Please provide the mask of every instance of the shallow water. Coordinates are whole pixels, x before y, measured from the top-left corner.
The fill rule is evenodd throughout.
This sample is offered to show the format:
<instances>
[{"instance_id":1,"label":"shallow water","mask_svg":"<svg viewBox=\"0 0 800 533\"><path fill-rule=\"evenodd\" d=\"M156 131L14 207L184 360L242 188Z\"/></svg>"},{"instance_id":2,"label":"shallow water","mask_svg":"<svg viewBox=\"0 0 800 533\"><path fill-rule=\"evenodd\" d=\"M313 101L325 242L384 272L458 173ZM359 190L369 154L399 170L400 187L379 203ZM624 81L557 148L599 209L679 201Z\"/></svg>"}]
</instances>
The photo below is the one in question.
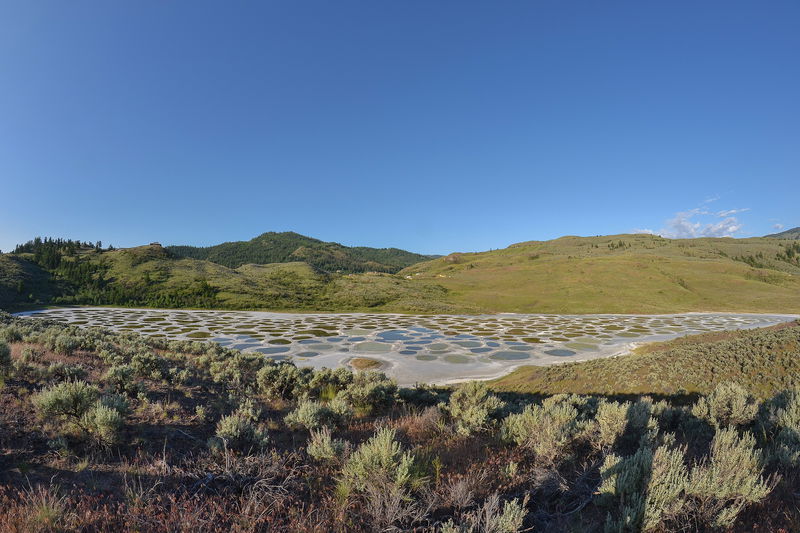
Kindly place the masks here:
<instances>
[{"instance_id":1,"label":"shallow water","mask_svg":"<svg viewBox=\"0 0 800 533\"><path fill-rule=\"evenodd\" d=\"M100 326L116 331L130 331L179 339L217 342L221 345L262 354L278 360L292 359L300 366L338 367L354 357L367 357L382 362L382 370L404 384L419 382L437 383L500 376L521 365L543 365L624 354L635 344L669 339L685 335L713 331L763 327L794 319L795 315L696 313L669 315L534 315L506 314L475 316L442 315L428 316L378 314L298 314L240 311L202 311L108 308L64 308L25 313L19 315L46 318L83 327Z\"/></svg>"}]
</instances>

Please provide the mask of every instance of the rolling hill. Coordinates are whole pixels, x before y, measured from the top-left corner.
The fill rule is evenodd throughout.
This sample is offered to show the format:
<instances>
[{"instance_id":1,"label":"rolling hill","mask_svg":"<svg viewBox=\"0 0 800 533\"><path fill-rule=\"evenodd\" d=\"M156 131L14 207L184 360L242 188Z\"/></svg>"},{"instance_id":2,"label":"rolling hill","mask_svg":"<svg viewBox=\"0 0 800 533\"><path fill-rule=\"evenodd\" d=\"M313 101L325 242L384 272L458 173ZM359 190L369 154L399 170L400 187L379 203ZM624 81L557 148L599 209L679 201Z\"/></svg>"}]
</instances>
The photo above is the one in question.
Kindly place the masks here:
<instances>
[{"instance_id":1,"label":"rolling hill","mask_svg":"<svg viewBox=\"0 0 800 533\"><path fill-rule=\"evenodd\" d=\"M453 303L473 306L491 312L550 313L662 313L696 311L800 312L800 243L788 243L766 238L739 239L719 238L672 240L650 235L631 234L593 237L564 237L550 241L531 241L512 245L504 249L479 253L457 253L406 268L400 274L415 280L435 282L446 288Z\"/></svg>"},{"instance_id":2,"label":"rolling hill","mask_svg":"<svg viewBox=\"0 0 800 533\"><path fill-rule=\"evenodd\" d=\"M316 269L326 272L358 273L367 272L378 272L395 273L405 267L435 257L417 254L394 248L347 247L337 243L325 242L292 232L267 232L248 241L228 242L208 247L170 246L166 248L170 253L178 257L207 260L231 268L237 268L245 264L266 264L273 263L304 262Z\"/></svg>"},{"instance_id":3,"label":"rolling hill","mask_svg":"<svg viewBox=\"0 0 800 533\"><path fill-rule=\"evenodd\" d=\"M0 306L7 309L50 304L70 304L198 308L255 309L307 311L364 311L430 313L664 313L707 311L800 313L800 242L769 238L672 240L650 235L624 235L593 237L565 237L549 241L531 241L484 253L455 253L409 266L396 274L380 271L345 273L321 268L329 253L340 254L338 266L350 265L353 270L378 264L392 269L415 254L341 247L325 243L291 249L298 241L295 234L266 234L238 248L257 260L256 250L268 250L267 242L290 243L260 257L282 260L266 264L242 263L244 256L214 252L217 261L232 260L230 267L211 260L187 257L156 244L120 250L106 250L84 245L57 249L57 243L35 253L26 248L18 254L0 255Z\"/></svg>"},{"instance_id":4,"label":"rolling hill","mask_svg":"<svg viewBox=\"0 0 800 533\"><path fill-rule=\"evenodd\" d=\"M42 251L0 255L0 309L18 309L53 304L107 305L182 308L261 309L301 311L340 311L453 312L462 310L446 303L446 290L437 284L411 281L389 273L369 272L356 274L326 273L303 261L242 265L234 269L206 260L178 257L160 245L154 244L115 250L100 250L86 246L58 247L45 244L47 254Z\"/></svg>"}]
</instances>

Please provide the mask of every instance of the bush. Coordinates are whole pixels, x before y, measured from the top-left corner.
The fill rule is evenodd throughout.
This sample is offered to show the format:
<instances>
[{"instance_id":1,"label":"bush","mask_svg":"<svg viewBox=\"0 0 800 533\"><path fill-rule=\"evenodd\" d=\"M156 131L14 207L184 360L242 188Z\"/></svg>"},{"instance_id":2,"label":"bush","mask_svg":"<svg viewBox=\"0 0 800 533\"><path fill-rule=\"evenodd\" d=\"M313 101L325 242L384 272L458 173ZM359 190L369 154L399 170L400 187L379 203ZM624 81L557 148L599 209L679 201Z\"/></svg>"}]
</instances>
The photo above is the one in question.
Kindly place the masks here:
<instances>
[{"instance_id":1,"label":"bush","mask_svg":"<svg viewBox=\"0 0 800 533\"><path fill-rule=\"evenodd\" d=\"M451 395L448 403L441 407L453 421L457 432L462 435L468 435L488 429L492 419L496 417L505 404L490 392L483 382L473 381L464 384L457 388Z\"/></svg>"},{"instance_id":2,"label":"bush","mask_svg":"<svg viewBox=\"0 0 800 533\"><path fill-rule=\"evenodd\" d=\"M22 351L21 360L26 363L32 363L39 362L44 354L45 353L41 350L32 346L25 346Z\"/></svg>"},{"instance_id":3,"label":"bush","mask_svg":"<svg viewBox=\"0 0 800 533\"><path fill-rule=\"evenodd\" d=\"M40 392L33 397L33 402L40 415L45 418L68 418L79 419L83 417L96 402L98 394L97 388L82 381L66 381L45 389Z\"/></svg>"},{"instance_id":4,"label":"bush","mask_svg":"<svg viewBox=\"0 0 800 533\"><path fill-rule=\"evenodd\" d=\"M307 453L312 457L318 460L333 462L341 460L346 455L349 448L349 443L340 439L332 439L330 429L325 427L320 430L312 430L311 435L306 448Z\"/></svg>"},{"instance_id":5,"label":"bush","mask_svg":"<svg viewBox=\"0 0 800 533\"><path fill-rule=\"evenodd\" d=\"M778 394L764 404L759 415L759 432L768 451L768 459L772 462L776 462L785 469L797 468L800 464L800 389L793 389Z\"/></svg>"},{"instance_id":6,"label":"bush","mask_svg":"<svg viewBox=\"0 0 800 533\"><path fill-rule=\"evenodd\" d=\"M416 468L414 456L409 452L403 451L402 446L395 439L395 430L387 428L381 428L367 441L359 446L350 457L343 467L343 481L347 486L360 491L366 490L369 484L376 482L389 483L407 490L420 486L423 480Z\"/></svg>"},{"instance_id":7,"label":"bush","mask_svg":"<svg viewBox=\"0 0 800 533\"><path fill-rule=\"evenodd\" d=\"M104 380L117 392L131 395L135 395L139 390L134 381L136 370L130 365L125 364L121 365L112 365L107 371L104 376Z\"/></svg>"},{"instance_id":8,"label":"bush","mask_svg":"<svg viewBox=\"0 0 800 533\"><path fill-rule=\"evenodd\" d=\"M319 429L325 427L336 427L345 423L352 415L352 413L348 405L338 399L326 405L316 401L305 400L300 402L295 409L286 416L284 420L291 427L298 428L303 427L309 430Z\"/></svg>"},{"instance_id":9,"label":"bush","mask_svg":"<svg viewBox=\"0 0 800 533\"><path fill-rule=\"evenodd\" d=\"M371 519L372 530L382 531L397 528L391 527L399 522L410 521L420 514L423 503L412 496L413 492L422 487L425 481L418 469L413 455L409 452L403 451L402 446L395 439L394 429L382 428L351 455L343 466L339 489L340 494L345 495L354 489L362 496L366 513Z\"/></svg>"},{"instance_id":10,"label":"bush","mask_svg":"<svg viewBox=\"0 0 800 533\"><path fill-rule=\"evenodd\" d=\"M4 327L0 327L0 340L9 343L20 342L23 338L23 334L17 326L13 325L9 325Z\"/></svg>"},{"instance_id":11,"label":"bush","mask_svg":"<svg viewBox=\"0 0 800 533\"><path fill-rule=\"evenodd\" d=\"M56 362L51 362L46 370L45 374L49 380L60 381L72 381L81 380L86 377L87 373L84 367L80 365L69 364L58 361Z\"/></svg>"},{"instance_id":12,"label":"bush","mask_svg":"<svg viewBox=\"0 0 800 533\"><path fill-rule=\"evenodd\" d=\"M528 405L522 413L510 415L504 419L501 428L501 437L504 441L514 443L532 450L538 458L547 465L555 465L556 461L565 459L571 442L582 426L578 418L578 411L572 404L564 403L546 403L540 406L536 405Z\"/></svg>"},{"instance_id":13,"label":"bush","mask_svg":"<svg viewBox=\"0 0 800 533\"><path fill-rule=\"evenodd\" d=\"M383 373L375 371L354 373L352 382L343 390L337 394L337 398L345 402L354 408L368 412L388 406L394 402L397 391L397 386L395 381L388 378Z\"/></svg>"},{"instance_id":14,"label":"bush","mask_svg":"<svg viewBox=\"0 0 800 533\"><path fill-rule=\"evenodd\" d=\"M124 425L124 417L120 411L112 407L105 405L101 402L99 402L83 416L80 423L97 445L108 446L118 443L119 435L121 430Z\"/></svg>"},{"instance_id":15,"label":"bush","mask_svg":"<svg viewBox=\"0 0 800 533\"><path fill-rule=\"evenodd\" d=\"M336 369L323 368L313 372L307 385L307 391L311 397L326 400L332 400L339 391L343 390L353 382L353 373L347 368L341 367Z\"/></svg>"},{"instance_id":16,"label":"bush","mask_svg":"<svg viewBox=\"0 0 800 533\"><path fill-rule=\"evenodd\" d=\"M500 505L500 499L498 494L494 493L486 500L481 508L467 514L460 524L456 525L451 518L441 527L441 533L475 533L479 532L492 533L515 533L522 530L526 514L527 496L521 504L517 498L504 503L501 510Z\"/></svg>"},{"instance_id":17,"label":"bush","mask_svg":"<svg viewBox=\"0 0 800 533\"><path fill-rule=\"evenodd\" d=\"M165 376L165 361L160 357L154 353L149 351L141 351L134 354L131 358L130 364L136 374L141 377L157 380L162 380Z\"/></svg>"},{"instance_id":18,"label":"bush","mask_svg":"<svg viewBox=\"0 0 800 533\"><path fill-rule=\"evenodd\" d=\"M127 410L127 403L121 398L115 396L98 399L98 389L81 381L66 381L45 389L33 397L33 402L41 417L60 422L65 425L60 427L61 432L78 428L84 437L89 437L98 445L107 446L117 443L120 431L124 425L124 417Z\"/></svg>"},{"instance_id":19,"label":"bush","mask_svg":"<svg viewBox=\"0 0 800 533\"><path fill-rule=\"evenodd\" d=\"M651 531L662 529L664 521L678 517L685 509L686 499L683 493L688 482L688 473L685 463L685 450L662 445L653 452L649 446L641 446L634 455L623 459L613 454L607 456L601 470L602 482L598 492L597 504L612 508L606 519L605 528L606 532L637 531Z\"/></svg>"},{"instance_id":20,"label":"bush","mask_svg":"<svg viewBox=\"0 0 800 533\"><path fill-rule=\"evenodd\" d=\"M66 333L62 333L55 338L53 345L53 349L56 353L64 355L71 355L80 345L79 340L75 337Z\"/></svg>"},{"instance_id":21,"label":"bush","mask_svg":"<svg viewBox=\"0 0 800 533\"><path fill-rule=\"evenodd\" d=\"M595 418L597 431L596 442L599 448L613 447L617 440L624 434L628 420L628 415L629 403L621 404L617 402L610 402L603 399L599 404Z\"/></svg>"},{"instance_id":22,"label":"bush","mask_svg":"<svg viewBox=\"0 0 800 533\"><path fill-rule=\"evenodd\" d=\"M281 399L290 400L299 396L305 386L304 373L293 364L284 362L278 363L270 362L258 371L256 379L259 389L265 396L275 399Z\"/></svg>"},{"instance_id":23,"label":"bush","mask_svg":"<svg viewBox=\"0 0 800 533\"><path fill-rule=\"evenodd\" d=\"M220 449L224 447L231 449L245 452L254 449L264 448L268 443L268 435L266 431L258 427L244 414L237 412L231 415L227 416L220 419L216 427L216 437L211 438L209 444L212 449Z\"/></svg>"},{"instance_id":24,"label":"bush","mask_svg":"<svg viewBox=\"0 0 800 533\"><path fill-rule=\"evenodd\" d=\"M762 477L761 454L755 447L755 438L747 432L741 438L735 429L729 428L718 431L712 442L710 460L693 469L687 492L695 499L697 512L701 520L714 527L725 528L731 526L740 512L749 504L760 502L771 492L772 488Z\"/></svg>"},{"instance_id":25,"label":"bush","mask_svg":"<svg viewBox=\"0 0 800 533\"><path fill-rule=\"evenodd\" d=\"M692 414L710 423L716 428L724 428L732 425L737 426L748 424L753 421L758 409L758 405L753 397L739 384L732 382L722 382L715 387L711 394L700 399L692 409Z\"/></svg>"}]
</instances>

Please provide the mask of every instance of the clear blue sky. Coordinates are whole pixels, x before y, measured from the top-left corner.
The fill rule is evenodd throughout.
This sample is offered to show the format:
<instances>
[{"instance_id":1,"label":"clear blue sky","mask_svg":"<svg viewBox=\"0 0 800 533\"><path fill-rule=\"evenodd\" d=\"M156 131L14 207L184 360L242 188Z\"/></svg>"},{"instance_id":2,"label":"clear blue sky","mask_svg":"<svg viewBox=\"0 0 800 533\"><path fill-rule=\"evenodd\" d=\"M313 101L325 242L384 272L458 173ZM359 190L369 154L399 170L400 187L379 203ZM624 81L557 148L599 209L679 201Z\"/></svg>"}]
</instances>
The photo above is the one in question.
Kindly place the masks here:
<instances>
[{"instance_id":1,"label":"clear blue sky","mask_svg":"<svg viewBox=\"0 0 800 533\"><path fill-rule=\"evenodd\" d=\"M668 235L760 235L800 224L800 4L796 0L763 2L429 1L294 1L269 2L135 1L21 1L0 3L0 250L42 234L130 246L152 241L201 245L250 238L265 231L289 230L350 245L394 246L432 254L497 248L525 240L650 230Z\"/></svg>"}]
</instances>

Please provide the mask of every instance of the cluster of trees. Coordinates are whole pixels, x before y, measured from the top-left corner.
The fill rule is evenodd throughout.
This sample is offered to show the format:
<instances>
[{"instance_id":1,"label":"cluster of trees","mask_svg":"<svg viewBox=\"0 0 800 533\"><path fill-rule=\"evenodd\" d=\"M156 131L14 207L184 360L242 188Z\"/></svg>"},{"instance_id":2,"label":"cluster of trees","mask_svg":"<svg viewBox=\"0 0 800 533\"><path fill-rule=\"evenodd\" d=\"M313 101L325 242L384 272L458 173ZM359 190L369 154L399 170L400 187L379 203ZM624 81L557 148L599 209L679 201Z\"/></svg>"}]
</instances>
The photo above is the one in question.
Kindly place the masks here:
<instances>
[{"instance_id":1,"label":"cluster of trees","mask_svg":"<svg viewBox=\"0 0 800 533\"><path fill-rule=\"evenodd\" d=\"M800 242L794 242L784 247L784 252L777 255L778 259L787 262L798 265L800 265Z\"/></svg>"},{"instance_id":2,"label":"cluster of trees","mask_svg":"<svg viewBox=\"0 0 800 533\"><path fill-rule=\"evenodd\" d=\"M60 263L62 257L75 255L77 251L86 250L104 251L101 240L94 243L86 241L47 237L43 238L37 237L23 244L17 244L12 253L17 254L34 254L34 261L44 267L49 269L56 268ZM109 246L107 250L113 250L113 246Z\"/></svg>"}]
</instances>

